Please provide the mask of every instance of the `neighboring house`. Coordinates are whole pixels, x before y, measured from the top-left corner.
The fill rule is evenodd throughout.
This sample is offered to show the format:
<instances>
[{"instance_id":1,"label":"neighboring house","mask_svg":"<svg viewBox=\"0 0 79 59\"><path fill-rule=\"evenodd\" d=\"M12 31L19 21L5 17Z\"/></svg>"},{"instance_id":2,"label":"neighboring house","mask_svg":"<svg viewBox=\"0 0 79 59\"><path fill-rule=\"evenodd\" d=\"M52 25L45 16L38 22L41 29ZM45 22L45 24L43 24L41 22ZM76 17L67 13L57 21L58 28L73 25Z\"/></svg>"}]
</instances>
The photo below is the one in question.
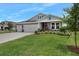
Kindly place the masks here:
<instances>
[{"instance_id":1,"label":"neighboring house","mask_svg":"<svg viewBox=\"0 0 79 59\"><path fill-rule=\"evenodd\" d=\"M1 30L2 25L0 22L0 28Z\"/></svg>"},{"instance_id":2,"label":"neighboring house","mask_svg":"<svg viewBox=\"0 0 79 59\"><path fill-rule=\"evenodd\" d=\"M59 29L62 25L62 21L60 17L49 14L48 15L46 14L40 13L30 19L29 20L17 23L16 27L17 31L22 32L33 32L39 29L46 30L59 30Z\"/></svg>"},{"instance_id":3,"label":"neighboring house","mask_svg":"<svg viewBox=\"0 0 79 59\"><path fill-rule=\"evenodd\" d=\"M0 23L0 30L2 26L4 30L6 28L8 28L6 27L12 26L12 29L15 30L16 28L16 23L14 22L8 21L4 21Z\"/></svg>"}]
</instances>

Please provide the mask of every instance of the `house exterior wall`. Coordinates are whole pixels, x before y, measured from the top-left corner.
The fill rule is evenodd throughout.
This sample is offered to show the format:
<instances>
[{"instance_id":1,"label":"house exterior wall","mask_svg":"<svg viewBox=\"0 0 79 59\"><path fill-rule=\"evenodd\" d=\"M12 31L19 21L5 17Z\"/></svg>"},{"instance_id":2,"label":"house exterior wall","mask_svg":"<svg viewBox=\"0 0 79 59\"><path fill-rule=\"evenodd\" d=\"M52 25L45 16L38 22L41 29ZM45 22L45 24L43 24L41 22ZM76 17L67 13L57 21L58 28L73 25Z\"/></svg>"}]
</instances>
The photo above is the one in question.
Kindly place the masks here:
<instances>
[{"instance_id":1,"label":"house exterior wall","mask_svg":"<svg viewBox=\"0 0 79 59\"><path fill-rule=\"evenodd\" d=\"M20 24L21 25L16 25L17 32L22 32L22 25Z\"/></svg>"}]
</instances>

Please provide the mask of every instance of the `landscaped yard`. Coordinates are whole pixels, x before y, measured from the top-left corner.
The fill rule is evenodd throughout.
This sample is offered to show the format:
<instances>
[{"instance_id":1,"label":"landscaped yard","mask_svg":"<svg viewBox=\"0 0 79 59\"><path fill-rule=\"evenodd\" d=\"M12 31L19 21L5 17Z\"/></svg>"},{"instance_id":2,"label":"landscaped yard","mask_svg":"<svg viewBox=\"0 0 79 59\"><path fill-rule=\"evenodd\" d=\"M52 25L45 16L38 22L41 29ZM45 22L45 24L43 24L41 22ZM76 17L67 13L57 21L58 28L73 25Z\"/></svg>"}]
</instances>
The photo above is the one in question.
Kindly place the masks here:
<instances>
[{"instance_id":1,"label":"landscaped yard","mask_svg":"<svg viewBox=\"0 0 79 59\"><path fill-rule=\"evenodd\" d=\"M63 36L54 34L43 34L39 35L31 35L21 38L20 39L5 43L1 44L0 45L0 55L13 55L11 56L18 55L22 55L26 56L24 55L30 56L34 55L35 56L45 56L43 55L47 56L51 55L49 56L55 56L53 55L57 56L64 55L70 56L68 55L79 55L79 54L77 54L73 52L72 52L69 50L68 50L66 46L69 45L73 45L74 44L74 40L70 38L71 39L67 39L67 36ZM79 40L78 41L79 43Z\"/></svg>"}]
</instances>

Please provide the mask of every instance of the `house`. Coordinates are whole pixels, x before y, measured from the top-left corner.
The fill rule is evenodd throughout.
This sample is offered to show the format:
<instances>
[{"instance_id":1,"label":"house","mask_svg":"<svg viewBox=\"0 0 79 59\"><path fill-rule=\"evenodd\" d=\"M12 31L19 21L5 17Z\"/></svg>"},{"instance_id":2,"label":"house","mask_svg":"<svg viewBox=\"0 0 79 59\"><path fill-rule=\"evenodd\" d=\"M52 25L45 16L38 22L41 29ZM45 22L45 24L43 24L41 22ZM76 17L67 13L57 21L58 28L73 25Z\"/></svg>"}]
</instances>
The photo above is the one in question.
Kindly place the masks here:
<instances>
[{"instance_id":1,"label":"house","mask_svg":"<svg viewBox=\"0 0 79 59\"><path fill-rule=\"evenodd\" d=\"M15 22L7 21L2 21L0 24L0 30L2 26L3 30L4 30L9 27L12 27L13 30L17 29L16 28L16 23Z\"/></svg>"},{"instance_id":2,"label":"house","mask_svg":"<svg viewBox=\"0 0 79 59\"><path fill-rule=\"evenodd\" d=\"M0 28L1 30L2 25L0 22Z\"/></svg>"},{"instance_id":3,"label":"house","mask_svg":"<svg viewBox=\"0 0 79 59\"><path fill-rule=\"evenodd\" d=\"M54 31L58 30L59 30L59 29L62 25L62 21L60 17L49 14L46 14L40 13L34 16L30 19L29 19L26 21L21 22L17 23L16 28L18 32L33 32L39 29L44 30L56 30Z\"/></svg>"}]
</instances>

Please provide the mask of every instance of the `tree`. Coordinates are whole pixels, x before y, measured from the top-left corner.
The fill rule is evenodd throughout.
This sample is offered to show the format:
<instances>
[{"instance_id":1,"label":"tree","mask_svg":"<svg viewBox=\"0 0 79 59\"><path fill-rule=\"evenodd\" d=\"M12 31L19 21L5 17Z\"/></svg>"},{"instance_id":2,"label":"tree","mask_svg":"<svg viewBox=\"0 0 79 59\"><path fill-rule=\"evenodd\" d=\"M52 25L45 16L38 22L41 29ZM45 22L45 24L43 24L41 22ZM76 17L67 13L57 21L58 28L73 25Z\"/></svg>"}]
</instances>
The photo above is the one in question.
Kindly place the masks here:
<instances>
[{"instance_id":1,"label":"tree","mask_svg":"<svg viewBox=\"0 0 79 59\"><path fill-rule=\"evenodd\" d=\"M67 28L64 26L65 27L61 27L60 30L62 33L63 31L65 35L66 31Z\"/></svg>"},{"instance_id":2,"label":"tree","mask_svg":"<svg viewBox=\"0 0 79 59\"><path fill-rule=\"evenodd\" d=\"M65 18L65 21L67 24L68 29L73 32L74 32L74 38L76 49L77 47L77 36L76 38L77 34L78 27L79 15L79 3L74 3L71 8L68 8L64 10L67 14L66 13L64 20Z\"/></svg>"}]
</instances>

